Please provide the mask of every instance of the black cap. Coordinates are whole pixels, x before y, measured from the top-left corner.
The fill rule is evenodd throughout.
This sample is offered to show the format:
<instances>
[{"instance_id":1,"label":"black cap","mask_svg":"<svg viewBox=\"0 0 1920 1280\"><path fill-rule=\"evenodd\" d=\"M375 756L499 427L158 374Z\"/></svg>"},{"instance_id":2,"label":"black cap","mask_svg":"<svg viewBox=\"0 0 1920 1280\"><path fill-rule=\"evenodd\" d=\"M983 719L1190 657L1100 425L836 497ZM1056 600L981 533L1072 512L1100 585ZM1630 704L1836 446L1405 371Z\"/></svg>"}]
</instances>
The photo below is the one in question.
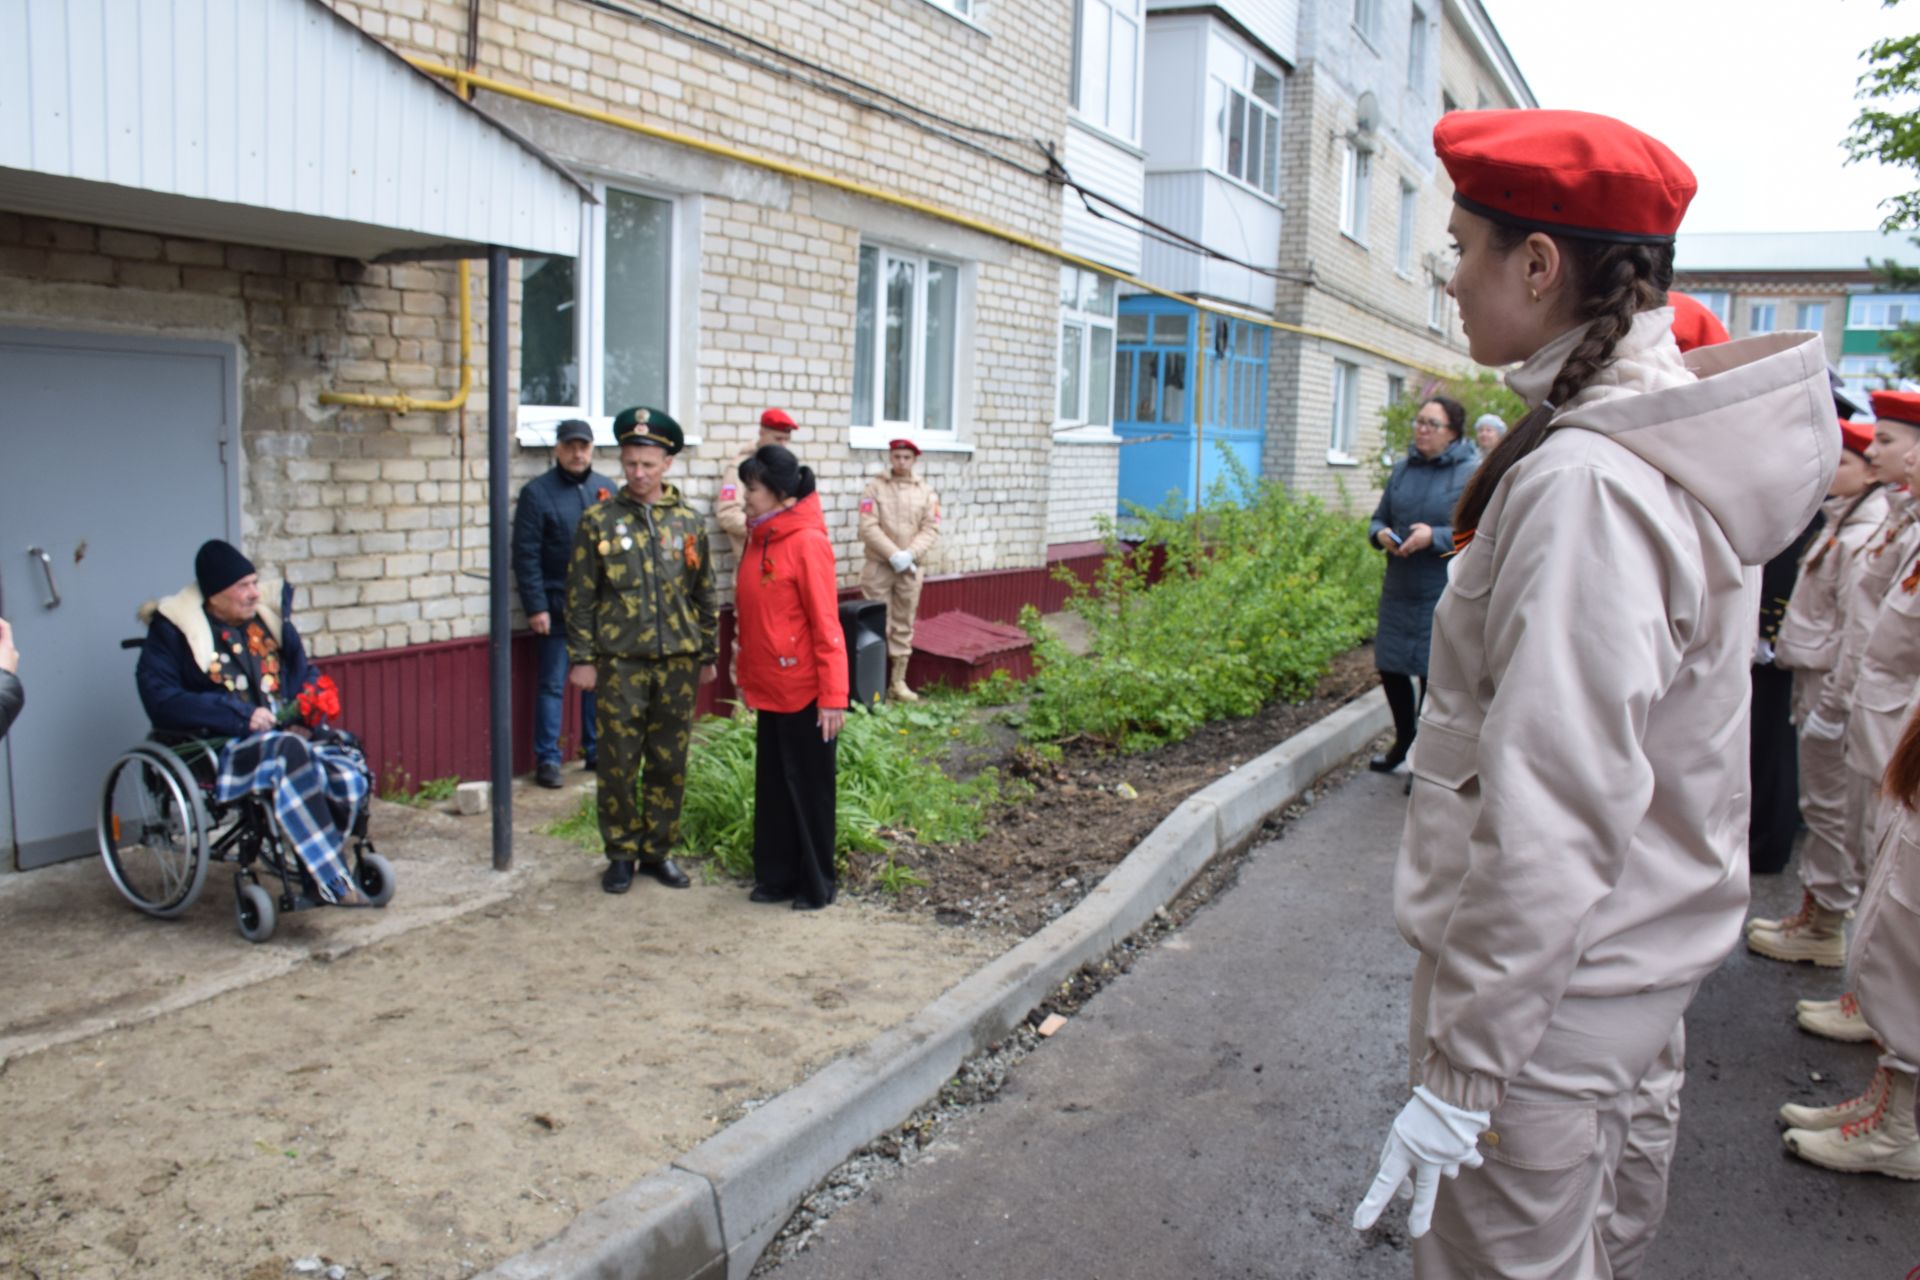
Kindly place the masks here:
<instances>
[{"instance_id":1,"label":"black cap","mask_svg":"<svg viewBox=\"0 0 1920 1280\"><path fill-rule=\"evenodd\" d=\"M555 444L577 440L592 442L594 435L591 425L586 421L579 419L569 419L560 423L556 429Z\"/></svg>"},{"instance_id":2,"label":"black cap","mask_svg":"<svg viewBox=\"0 0 1920 1280\"><path fill-rule=\"evenodd\" d=\"M257 572L256 568L239 550L223 540L213 539L203 544L197 552L194 565L196 582L204 599L210 599L246 576Z\"/></svg>"}]
</instances>

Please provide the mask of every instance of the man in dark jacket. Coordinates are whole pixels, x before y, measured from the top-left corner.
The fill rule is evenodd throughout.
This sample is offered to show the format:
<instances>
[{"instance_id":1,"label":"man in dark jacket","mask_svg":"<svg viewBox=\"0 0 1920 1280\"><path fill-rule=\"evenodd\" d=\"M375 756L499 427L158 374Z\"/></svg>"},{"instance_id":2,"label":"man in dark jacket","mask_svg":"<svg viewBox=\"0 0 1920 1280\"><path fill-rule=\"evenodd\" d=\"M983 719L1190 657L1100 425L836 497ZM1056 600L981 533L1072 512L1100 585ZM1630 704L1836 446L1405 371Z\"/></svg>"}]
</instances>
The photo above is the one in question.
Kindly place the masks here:
<instances>
[{"instance_id":1,"label":"man in dark jacket","mask_svg":"<svg viewBox=\"0 0 1920 1280\"><path fill-rule=\"evenodd\" d=\"M559 741L567 674L566 580L575 531L585 510L619 492L620 483L596 474L592 468L593 434L588 423L574 418L557 428L552 468L523 486L516 511L513 538L513 562L524 612L537 639L537 686L533 724L537 784L554 789L562 786ZM596 767L595 694L582 694L581 745L587 770Z\"/></svg>"},{"instance_id":2,"label":"man in dark jacket","mask_svg":"<svg viewBox=\"0 0 1920 1280\"><path fill-rule=\"evenodd\" d=\"M0 617L0 738L4 738L25 702L23 687L17 676L19 654L13 640L10 625Z\"/></svg>"}]
</instances>

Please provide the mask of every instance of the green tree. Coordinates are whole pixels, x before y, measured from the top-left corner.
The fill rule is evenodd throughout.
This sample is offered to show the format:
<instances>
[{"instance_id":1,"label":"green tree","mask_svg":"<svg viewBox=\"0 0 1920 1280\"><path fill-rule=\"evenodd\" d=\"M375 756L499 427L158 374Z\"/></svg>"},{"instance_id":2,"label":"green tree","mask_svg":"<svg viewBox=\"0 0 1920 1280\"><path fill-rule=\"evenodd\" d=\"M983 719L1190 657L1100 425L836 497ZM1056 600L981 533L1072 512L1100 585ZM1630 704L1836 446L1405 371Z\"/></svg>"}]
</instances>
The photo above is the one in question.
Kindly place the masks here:
<instances>
[{"instance_id":1,"label":"green tree","mask_svg":"<svg viewBox=\"0 0 1920 1280\"><path fill-rule=\"evenodd\" d=\"M1920 55L1920 33L1877 41L1863 53L1868 68L1859 78L1856 96L1866 104L1855 118L1845 144L1851 161L1871 160L1920 175ZM1899 377L1920 378L1920 325L1909 321L1885 336L1885 346ZM1920 230L1920 190L1919 186L1882 202L1888 211L1881 225L1884 231ZM1890 289L1902 290L1920 289L1920 271L1885 260L1870 264ZM1901 0L1885 0L1885 7L1892 8Z\"/></svg>"}]
</instances>

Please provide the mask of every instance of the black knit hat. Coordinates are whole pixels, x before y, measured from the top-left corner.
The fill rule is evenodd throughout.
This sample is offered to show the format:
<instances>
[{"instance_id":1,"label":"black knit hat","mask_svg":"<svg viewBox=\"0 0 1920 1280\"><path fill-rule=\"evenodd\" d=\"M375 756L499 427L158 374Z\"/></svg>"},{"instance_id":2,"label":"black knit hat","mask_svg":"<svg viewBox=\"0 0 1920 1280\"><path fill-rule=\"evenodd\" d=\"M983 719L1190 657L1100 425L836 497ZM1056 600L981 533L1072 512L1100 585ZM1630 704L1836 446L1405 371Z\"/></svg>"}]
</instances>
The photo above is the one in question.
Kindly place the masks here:
<instances>
[{"instance_id":1,"label":"black knit hat","mask_svg":"<svg viewBox=\"0 0 1920 1280\"><path fill-rule=\"evenodd\" d=\"M204 599L210 599L244 577L257 572L255 566L236 548L223 540L213 539L203 544L196 554L194 566L197 584Z\"/></svg>"}]
</instances>

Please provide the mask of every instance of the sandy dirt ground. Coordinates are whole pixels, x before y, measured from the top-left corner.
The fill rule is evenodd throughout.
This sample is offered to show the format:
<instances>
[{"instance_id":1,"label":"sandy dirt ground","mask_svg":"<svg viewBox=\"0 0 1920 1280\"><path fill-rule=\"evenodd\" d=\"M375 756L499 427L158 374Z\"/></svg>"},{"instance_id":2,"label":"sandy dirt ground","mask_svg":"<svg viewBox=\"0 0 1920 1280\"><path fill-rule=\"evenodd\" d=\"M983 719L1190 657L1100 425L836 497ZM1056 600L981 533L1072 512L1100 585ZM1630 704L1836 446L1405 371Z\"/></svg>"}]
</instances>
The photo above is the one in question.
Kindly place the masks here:
<instances>
[{"instance_id":1,"label":"sandy dirt ground","mask_svg":"<svg viewBox=\"0 0 1920 1280\"><path fill-rule=\"evenodd\" d=\"M320 911L285 920L270 943L253 948L233 931L230 874L216 865L202 900L181 922L150 922L118 902L97 862L0 879L0 958L11 974L0 1020L0 1277L285 1277L339 1268L346 1277L458 1277L475 1273L558 1232L578 1212L677 1156L753 1105L915 1012L1006 944L1008 939L847 901L818 914L748 904L743 887L703 884L675 893L644 879L624 898L599 892L600 861L532 830L578 798L569 792L520 792L516 870L505 878L487 870L487 822L382 804L374 830L401 887L387 912Z\"/></svg>"}]
</instances>

